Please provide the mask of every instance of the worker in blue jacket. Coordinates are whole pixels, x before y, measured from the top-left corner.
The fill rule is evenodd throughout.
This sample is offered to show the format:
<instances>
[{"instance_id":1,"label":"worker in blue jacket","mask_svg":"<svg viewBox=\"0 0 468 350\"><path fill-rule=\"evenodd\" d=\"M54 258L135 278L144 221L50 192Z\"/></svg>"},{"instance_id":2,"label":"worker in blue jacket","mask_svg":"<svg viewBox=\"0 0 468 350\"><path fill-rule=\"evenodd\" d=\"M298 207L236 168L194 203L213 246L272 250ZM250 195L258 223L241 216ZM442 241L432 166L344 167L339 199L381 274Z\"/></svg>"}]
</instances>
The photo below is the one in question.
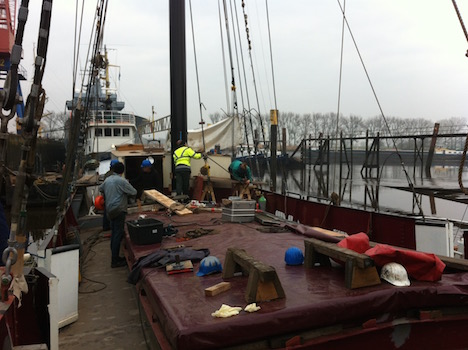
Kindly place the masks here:
<instances>
[{"instance_id":1,"label":"worker in blue jacket","mask_svg":"<svg viewBox=\"0 0 468 350\"><path fill-rule=\"evenodd\" d=\"M230 165L228 169L232 179L240 182L246 185L248 185L251 181L252 183L252 174L250 168L246 163L239 160L234 160Z\"/></svg>"},{"instance_id":2,"label":"worker in blue jacket","mask_svg":"<svg viewBox=\"0 0 468 350\"><path fill-rule=\"evenodd\" d=\"M124 236L124 229L129 197L135 197L138 191L122 176L125 170L124 163L118 162L113 167L113 174L108 177L99 187L99 191L104 194L106 213L110 221L111 235L111 267L113 268L125 266L126 262L125 258L119 256L121 242Z\"/></svg>"}]
</instances>

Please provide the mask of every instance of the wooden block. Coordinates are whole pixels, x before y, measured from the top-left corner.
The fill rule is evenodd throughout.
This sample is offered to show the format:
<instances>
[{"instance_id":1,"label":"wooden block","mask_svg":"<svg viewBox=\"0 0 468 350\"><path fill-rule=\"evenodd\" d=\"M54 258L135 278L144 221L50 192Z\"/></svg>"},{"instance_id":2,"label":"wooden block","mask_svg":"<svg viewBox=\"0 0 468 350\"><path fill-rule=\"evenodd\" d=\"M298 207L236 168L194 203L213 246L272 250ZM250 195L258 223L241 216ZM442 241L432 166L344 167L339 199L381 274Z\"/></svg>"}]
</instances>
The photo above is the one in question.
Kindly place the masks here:
<instances>
[{"instance_id":1,"label":"wooden block","mask_svg":"<svg viewBox=\"0 0 468 350\"><path fill-rule=\"evenodd\" d=\"M276 288L274 283L271 281L267 282L263 282L259 281L257 289L257 292L256 297L254 301L258 302L274 300L279 298L281 296L279 296Z\"/></svg>"},{"instance_id":2,"label":"wooden block","mask_svg":"<svg viewBox=\"0 0 468 350\"><path fill-rule=\"evenodd\" d=\"M205 289L205 296L214 296L221 293L226 291L230 289L231 287L231 283L229 282L221 282L217 284L212 286Z\"/></svg>"},{"instance_id":3,"label":"wooden block","mask_svg":"<svg viewBox=\"0 0 468 350\"><path fill-rule=\"evenodd\" d=\"M345 284L347 288L352 289L370 286L377 285L381 283L381 281L375 266L365 268L361 268L356 266L350 266L347 262L345 270Z\"/></svg>"}]
</instances>

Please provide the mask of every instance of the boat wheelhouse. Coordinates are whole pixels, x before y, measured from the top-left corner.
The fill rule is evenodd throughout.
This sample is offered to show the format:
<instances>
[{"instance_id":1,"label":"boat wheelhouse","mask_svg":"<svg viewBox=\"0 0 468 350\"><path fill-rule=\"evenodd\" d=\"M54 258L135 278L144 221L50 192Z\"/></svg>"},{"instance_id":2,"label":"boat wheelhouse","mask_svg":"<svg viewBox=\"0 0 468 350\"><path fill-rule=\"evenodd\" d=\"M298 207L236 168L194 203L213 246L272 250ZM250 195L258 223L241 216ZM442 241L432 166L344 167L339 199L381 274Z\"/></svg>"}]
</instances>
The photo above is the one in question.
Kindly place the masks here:
<instances>
[{"instance_id":1,"label":"boat wheelhouse","mask_svg":"<svg viewBox=\"0 0 468 350\"><path fill-rule=\"evenodd\" d=\"M91 112L86 135L85 148L85 155L88 156L98 155L100 159L105 159L110 157L110 152L114 149L116 145L127 144L133 143L137 134L136 127L136 118L134 114L113 110L96 110Z\"/></svg>"}]
</instances>

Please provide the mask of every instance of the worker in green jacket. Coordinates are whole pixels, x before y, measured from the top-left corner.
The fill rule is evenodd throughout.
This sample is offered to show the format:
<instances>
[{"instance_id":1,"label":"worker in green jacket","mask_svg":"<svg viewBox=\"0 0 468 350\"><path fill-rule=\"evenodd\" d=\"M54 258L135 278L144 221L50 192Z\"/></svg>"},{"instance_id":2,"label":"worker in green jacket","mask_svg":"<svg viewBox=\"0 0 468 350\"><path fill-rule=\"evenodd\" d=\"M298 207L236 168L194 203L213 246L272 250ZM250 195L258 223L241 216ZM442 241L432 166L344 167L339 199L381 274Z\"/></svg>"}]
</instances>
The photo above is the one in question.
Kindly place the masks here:
<instances>
[{"instance_id":1,"label":"worker in green jacket","mask_svg":"<svg viewBox=\"0 0 468 350\"><path fill-rule=\"evenodd\" d=\"M246 185L248 185L251 181L252 183L252 175L250 167L246 163L239 160L234 160L230 165L228 169L232 179L240 182Z\"/></svg>"},{"instance_id":2,"label":"worker in green jacket","mask_svg":"<svg viewBox=\"0 0 468 350\"><path fill-rule=\"evenodd\" d=\"M173 152L173 157L175 169L176 185L176 189L177 195L189 195L189 184L191 172L191 165L190 167L191 158L198 159L202 158L202 154L194 151L194 150L187 146L185 142L179 139L176 143L177 149Z\"/></svg>"}]
</instances>

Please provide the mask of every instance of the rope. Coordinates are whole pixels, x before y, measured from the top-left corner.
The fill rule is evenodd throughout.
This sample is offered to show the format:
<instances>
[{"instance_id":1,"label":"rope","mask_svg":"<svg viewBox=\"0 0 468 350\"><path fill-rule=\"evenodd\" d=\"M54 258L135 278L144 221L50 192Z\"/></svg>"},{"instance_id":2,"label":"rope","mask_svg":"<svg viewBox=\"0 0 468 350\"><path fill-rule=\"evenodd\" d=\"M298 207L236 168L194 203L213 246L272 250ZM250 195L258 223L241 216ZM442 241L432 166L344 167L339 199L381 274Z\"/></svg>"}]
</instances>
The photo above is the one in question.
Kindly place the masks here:
<instances>
[{"instance_id":1,"label":"rope","mask_svg":"<svg viewBox=\"0 0 468 350\"><path fill-rule=\"evenodd\" d=\"M250 106L250 100L248 90L248 86L247 82L245 65L244 58L243 49L240 40L240 29L237 8L234 6L236 18L236 22L232 17L232 22L236 23L237 29L237 35L239 39L239 47L242 66L243 77L245 84L246 95L247 105L247 110L244 107L243 111L244 121L243 119L244 125L244 131L247 145L247 149L249 156L251 152L250 149L250 145L247 126L246 120L248 115L248 117L250 124L252 136L252 142L253 140L253 127L251 115L249 112L251 107ZM243 91L241 83L241 78L239 75L239 83L241 94L241 99L243 106L244 104ZM238 63L239 69L239 74L240 76L240 68L239 61L237 53L237 44L236 46L236 55ZM232 0L231 3L231 18L233 13L232 8ZM247 111L247 115L245 112Z\"/></svg>"},{"instance_id":2,"label":"rope","mask_svg":"<svg viewBox=\"0 0 468 350\"><path fill-rule=\"evenodd\" d=\"M381 114L383 120L388 131L390 136L392 135L389 125L385 116L379 100L377 96L376 92L371 80L359 49L358 48L357 44L348 22L346 18L344 10L341 5L340 0L337 0L339 6L343 15L343 17L349 32L365 73L373 94ZM424 217L423 211L419 200L414 189L414 185L412 182L404 164L402 157L397 147L396 142L392 136L392 143L400 161L400 164L404 173L410 189L413 195L413 198L419 208L420 214Z\"/></svg>"},{"instance_id":3,"label":"rope","mask_svg":"<svg viewBox=\"0 0 468 350\"><path fill-rule=\"evenodd\" d=\"M455 0L452 0L453 5L460 23L466 39L468 42L468 34L467 30L465 26L462 18ZM467 53L465 54L468 58L468 50Z\"/></svg>"},{"instance_id":4,"label":"rope","mask_svg":"<svg viewBox=\"0 0 468 350\"><path fill-rule=\"evenodd\" d=\"M235 39L234 42L238 69L239 79L239 84L241 99L242 107L244 105L243 89L242 84L241 69L243 73L243 78L245 82L245 88L247 105L250 110L250 101L249 97L244 58L242 46L240 40L240 29L237 8L234 6L235 11L233 11L232 0L230 1L231 15L232 24L236 23L237 31L237 35L239 42L239 50L237 48L237 42ZM243 119L245 138L247 145L247 151L250 156L250 149L250 145L246 120L246 111L245 106L242 113ZM249 114L250 125L251 125L252 139L253 141L253 129L251 117ZM242 65L240 65L239 60L239 52L240 52L241 61ZM249 157L249 165L252 169L251 159ZM236 20L234 21L233 15L235 12ZM233 31L234 36L235 38L235 31ZM258 169L258 162L257 167Z\"/></svg>"}]
</instances>

